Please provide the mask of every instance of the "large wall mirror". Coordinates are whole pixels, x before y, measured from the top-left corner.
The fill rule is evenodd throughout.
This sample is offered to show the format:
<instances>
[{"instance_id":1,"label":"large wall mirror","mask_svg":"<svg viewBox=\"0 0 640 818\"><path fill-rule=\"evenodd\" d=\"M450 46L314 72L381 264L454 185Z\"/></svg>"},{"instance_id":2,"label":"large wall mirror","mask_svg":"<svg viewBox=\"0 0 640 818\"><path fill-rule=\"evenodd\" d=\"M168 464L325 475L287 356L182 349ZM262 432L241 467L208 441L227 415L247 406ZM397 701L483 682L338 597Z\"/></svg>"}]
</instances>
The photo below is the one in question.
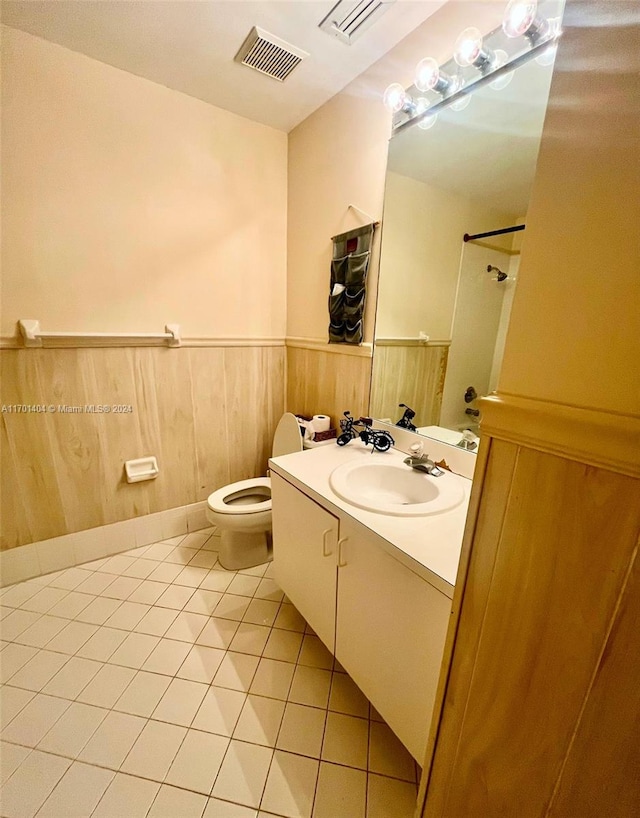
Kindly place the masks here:
<instances>
[{"instance_id":1,"label":"large wall mirror","mask_svg":"<svg viewBox=\"0 0 640 818\"><path fill-rule=\"evenodd\" d=\"M520 246L525 232L521 229L466 241L462 238L525 225L553 69L548 60L532 59L496 83L484 85L465 98L469 103L460 111L445 106L428 129L414 123L391 139L388 154L370 413L374 418L395 424L403 414L402 403L416 412L411 421L419 433L456 445L475 447L479 433L477 399L496 389L518 272Z\"/></svg>"}]
</instances>

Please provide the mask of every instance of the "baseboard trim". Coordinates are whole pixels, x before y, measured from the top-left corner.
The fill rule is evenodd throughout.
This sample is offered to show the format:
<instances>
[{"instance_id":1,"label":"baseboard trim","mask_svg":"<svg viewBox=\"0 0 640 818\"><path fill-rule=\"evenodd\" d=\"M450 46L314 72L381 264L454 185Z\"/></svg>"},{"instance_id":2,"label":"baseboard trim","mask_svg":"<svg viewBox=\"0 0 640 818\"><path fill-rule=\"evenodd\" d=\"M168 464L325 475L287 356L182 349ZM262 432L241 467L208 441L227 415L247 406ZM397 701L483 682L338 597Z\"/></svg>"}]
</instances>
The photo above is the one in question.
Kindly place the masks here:
<instances>
[{"instance_id":1,"label":"baseboard trim","mask_svg":"<svg viewBox=\"0 0 640 818\"><path fill-rule=\"evenodd\" d=\"M79 565L166 539L187 534L210 526L205 513L207 501L204 501L143 516L16 547L0 552L0 587Z\"/></svg>"},{"instance_id":2,"label":"baseboard trim","mask_svg":"<svg viewBox=\"0 0 640 818\"><path fill-rule=\"evenodd\" d=\"M506 393L499 393L480 399L479 404L482 413L481 428L482 434L549 453L632 477L640 477L640 416L612 413L523 397Z\"/></svg>"}]
</instances>

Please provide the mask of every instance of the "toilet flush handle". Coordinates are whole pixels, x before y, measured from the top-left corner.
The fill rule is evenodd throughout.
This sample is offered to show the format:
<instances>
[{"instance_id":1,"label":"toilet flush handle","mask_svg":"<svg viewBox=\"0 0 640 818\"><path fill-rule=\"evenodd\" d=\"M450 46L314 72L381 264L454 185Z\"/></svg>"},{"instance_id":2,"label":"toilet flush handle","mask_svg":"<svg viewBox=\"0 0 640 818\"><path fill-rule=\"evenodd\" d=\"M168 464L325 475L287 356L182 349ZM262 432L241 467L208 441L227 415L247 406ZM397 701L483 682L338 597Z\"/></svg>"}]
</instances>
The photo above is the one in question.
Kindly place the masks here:
<instances>
[{"instance_id":1,"label":"toilet flush handle","mask_svg":"<svg viewBox=\"0 0 640 818\"><path fill-rule=\"evenodd\" d=\"M322 536L323 538L323 556L326 557L330 556L334 553L332 550L328 550L327 543L327 536L331 533L332 529L331 528L324 531Z\"/></svg>"}]
</instances>

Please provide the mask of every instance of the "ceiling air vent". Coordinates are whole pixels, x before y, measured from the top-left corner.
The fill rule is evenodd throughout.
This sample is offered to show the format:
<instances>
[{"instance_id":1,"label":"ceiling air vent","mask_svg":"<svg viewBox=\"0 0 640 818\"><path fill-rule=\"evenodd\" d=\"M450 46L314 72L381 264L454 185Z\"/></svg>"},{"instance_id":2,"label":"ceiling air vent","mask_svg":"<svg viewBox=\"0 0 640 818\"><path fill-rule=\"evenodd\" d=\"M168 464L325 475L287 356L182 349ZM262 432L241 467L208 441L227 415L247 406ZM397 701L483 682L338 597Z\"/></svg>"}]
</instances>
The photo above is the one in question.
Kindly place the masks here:
<instances>
[{"instance_id":1,"label":"ceiling air vent","mask_svg":"<svg viewBox=\"0 0 640 818\"><path fill-rule=\"evenodd\" d=\"M308 56L308 53L255 26L247 37L236 55L235 60L245 65L280 81L284 81L303 59Z\"/></svg>"},{"instance_id":2,"label":"ceiling air vent","mask_svg":"<svg viewBox=\"0 0 640 818\"><path fill-rule=\"evenodd\" d=\"M324 31L348 45L355 41L366 29L388 10L390 6L396 0L340 0L318 26Z\"/></svg>"}]
</instances>

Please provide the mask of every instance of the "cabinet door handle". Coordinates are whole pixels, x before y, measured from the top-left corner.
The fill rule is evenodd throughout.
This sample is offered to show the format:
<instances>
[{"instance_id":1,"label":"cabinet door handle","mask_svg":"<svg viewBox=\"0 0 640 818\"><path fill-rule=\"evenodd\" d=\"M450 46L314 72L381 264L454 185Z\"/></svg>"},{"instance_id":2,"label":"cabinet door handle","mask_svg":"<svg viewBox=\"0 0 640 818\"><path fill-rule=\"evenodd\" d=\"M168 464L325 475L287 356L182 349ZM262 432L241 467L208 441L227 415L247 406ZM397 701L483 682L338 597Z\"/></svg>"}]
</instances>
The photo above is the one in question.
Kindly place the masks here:
<instances>
[{"instance_id":1,"label":"cabinet door handle","mask_svg":"<svg viewBox=\"0 0 640 818\"><path fill-rule=\"evenodd\" d=\"M332 555L334 551L328 550L327 545L327 535L329 535L333 529L330 528L324 531L322 537L322 543L323 541L322 549L323 557L327 557Z\"/></svg>"},{"instance_id":2,"label":"cabinet door handle","mask_svg":"<svg viewBox=\"0 0 640 818\"><path fill-rule=\"evenodd\" d=\"M338 567L344 567L347 565L347 561L342 559L342 547L344 543L348 540L348 537L345 537L338 540Z\"/></svg>"}]
</instances>

